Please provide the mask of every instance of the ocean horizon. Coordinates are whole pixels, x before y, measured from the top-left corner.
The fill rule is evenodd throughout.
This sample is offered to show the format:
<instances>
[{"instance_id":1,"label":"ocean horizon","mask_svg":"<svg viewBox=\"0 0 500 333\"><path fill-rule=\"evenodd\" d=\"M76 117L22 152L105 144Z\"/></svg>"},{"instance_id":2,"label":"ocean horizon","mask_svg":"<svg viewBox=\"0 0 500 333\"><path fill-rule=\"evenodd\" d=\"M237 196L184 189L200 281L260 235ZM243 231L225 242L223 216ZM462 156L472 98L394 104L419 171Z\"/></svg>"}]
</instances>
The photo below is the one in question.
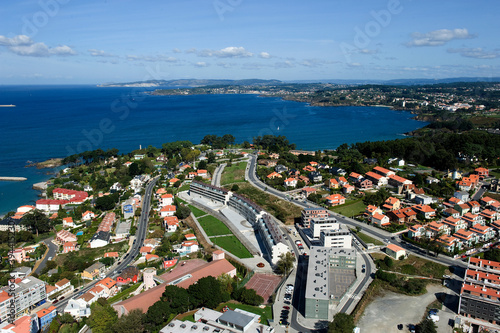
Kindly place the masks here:
<instances>
[{"instance_id":1,"label":"ocean horizon","mask_svg":"<svg viewBox=\"0 0 500 333\"><path fill-rule=\"evenodd\" d=\"M274 97L263 97L251 94L231 95L205 95L155 96L148 93L157 88L101 87L86 85L69 86L0 86L0 105L16 105L0 108L0 116L3 120L0 125L0 176L27 177L27 182L0 182L0 216L24 204L32 204L38 197L39 192L32 189L32 184L50 179L52 169L25 168L27 161L39 162L55 157L63 157L89 150L117 148L122 154L149 145L160 147L163 143L180 140L188 140L196 144L207 134L232 134L238 143L245 141L252 142L253 137L269 134L286 136L290 142L297 144L297 149L312 150L334 149L343 143L388 140L404 137L404 133L423 127L427 123L414 120L411 113L384 107L316 107L301 102L287 101Z\"/></svg>"}]
</instances>

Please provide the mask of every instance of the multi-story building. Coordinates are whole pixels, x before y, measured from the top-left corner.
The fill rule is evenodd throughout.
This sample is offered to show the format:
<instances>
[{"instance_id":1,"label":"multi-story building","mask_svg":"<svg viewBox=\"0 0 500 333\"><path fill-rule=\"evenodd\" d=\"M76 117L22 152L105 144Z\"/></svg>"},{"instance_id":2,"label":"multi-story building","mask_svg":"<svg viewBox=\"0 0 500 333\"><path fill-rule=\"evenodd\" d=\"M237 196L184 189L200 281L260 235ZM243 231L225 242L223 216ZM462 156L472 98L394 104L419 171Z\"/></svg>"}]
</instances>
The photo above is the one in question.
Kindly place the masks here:
<instances>
[{"instance_id":1,"label":"multi-story building","mask_svg":"<svg viewBox=\"0 0 500 333\"><path fill-rule=\"evenodd\" d=\"M340 228L338 222L335 217L331 216L326 216L328 217L322 217L312 218L310 225L311 232L314 238L319 238L322 230L327 230L332 229L336 230Z\"/></svg>"},{"instance_id":2,"label":"multi-story building","mask_svg":"<svg viewBox=\"0 0 500 333\"><path fill-rule=\"evenodd\" d=\"M350 231L346 225L340 225L340 229L325 229L321 231L320 236L320 240L321 244L325 247L336 248L348 248L348 249L352 247L352 235Z\"/></svg>"},{"instance_id":3,"label":"multi-story building","mask_svg":"<svg viewBox=\"0 0 500 333\"><path fill-rule=\"evenodd\" d=\"M326 218L330 215L326 209L318 208L306 208L302 210L301 217L301 221L304 227L310 227L310 223L313 218Z\"/></svg>"},{"instance_id":4,"label":"multi-story building","mask_svg":"<svg viewBox=\"0 0 500 333\"><path fill-rule=\"evenodd\" d=\"M42 281L34 277L31 276L23 279L15 279L12 285L2 288L2 292L0 295L10 292L14 299L16 318L28 313L42 301L47 299L46 293L45 282ZM3 308L0 310L2 319L4 318L4 313ZM0 297L0 302L5 301L4 297Z\"/></svg>"},{"instance_id":5,"label":"multi-story building","mask_svg":"<svg viewBox=\"0 0 500 333\"><path fill-rule=\"evenodd\" d=\"M500 263L477 258L470 257L460 295L459 306L459 313L464 316L480 319L496 324L500 323Z\"/></svg>"},{"instance_id":6,"label":"multi-story building","mask_svg":"<svg viewBox=\"0 0 500 333\"><path fill-rule=\"evenodd\" d=\"M331 248L312 246L310 249L305 296L305 317L318 320L331 320L332 316L329 310L330 305L338 304L355 279L356 259L356 249L347 249ZM336 283L336 277L342 276L343 284Z\"/></svg>"}]
</instances>

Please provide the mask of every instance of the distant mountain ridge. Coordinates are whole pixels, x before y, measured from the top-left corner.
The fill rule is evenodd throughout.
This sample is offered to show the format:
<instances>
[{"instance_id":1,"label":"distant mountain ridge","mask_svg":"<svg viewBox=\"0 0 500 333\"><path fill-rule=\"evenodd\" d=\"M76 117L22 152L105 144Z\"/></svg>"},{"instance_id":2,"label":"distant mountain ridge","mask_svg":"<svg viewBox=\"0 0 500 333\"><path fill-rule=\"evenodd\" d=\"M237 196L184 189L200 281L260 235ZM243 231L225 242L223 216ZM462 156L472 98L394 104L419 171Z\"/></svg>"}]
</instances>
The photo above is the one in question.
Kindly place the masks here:
<instances>
[{"instance_id":1,"label":"distant mountain ridge","mask_svg":"<svg viewBox=\"0 0 500 333\"><path fill-rule=\"evenodd\" d=\"M417 78L413 79L372 80L355 80L335 79L313 80L292 80L288 81L255 79L232 80L228 79L188 79L166 80L155 80L139 81L124 83L106 83L97 86L101 87L153 87L190 88L206 86L223 85L250 86L263 86L296 83L300 83L304 84L311 83L323 83L338 84L357 85L368 84L391 85L421 85L466 82L500 82L500 77L458 77L454 78L434 79Z\"/></svg>"},{"instance_id":2,"label":"distant mountain ridge","mask_svg":"<svg viewBox=\"0 0 500 333\"><path fill-rule=\"evenodd\" d=\"M248 85L259 86L283 84L283 82L279 80L248 79L239 80L219 79L179 79L175 80L152 80L123 83L106 83L97 86L102 87L196 87L216 85Z\"/></svg>"}]
</instances>

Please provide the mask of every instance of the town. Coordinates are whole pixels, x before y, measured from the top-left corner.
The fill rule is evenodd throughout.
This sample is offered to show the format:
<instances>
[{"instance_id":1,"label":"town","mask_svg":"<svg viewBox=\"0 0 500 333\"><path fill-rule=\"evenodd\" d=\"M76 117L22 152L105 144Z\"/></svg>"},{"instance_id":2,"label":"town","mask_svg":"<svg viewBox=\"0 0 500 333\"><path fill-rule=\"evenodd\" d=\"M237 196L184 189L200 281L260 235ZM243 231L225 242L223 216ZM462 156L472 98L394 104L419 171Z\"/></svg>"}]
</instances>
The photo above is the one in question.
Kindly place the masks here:
<instances>
[{"instance_id":1,"label":"town","mask_svg":"<svg viewBox=\"0 0 500 333\"><path fill-rule=\"evenodd\" d=\"M91 151L65 158L58 176L40 185L44 197L7 214L0 223L2 261L0 300L0 332L57 332L64 327L67 332L118 332L126 328L136 332L325 332L334 327L346 327L355 332L365 332L376 320L390 331L396 329L412 332L487 330L499 330L500 230L499 156L487 159L499 136L480 132L493 138L472 152L448 148L449 161L429 157L427 164L412 158L411 149L394 149L385 141L383 153L375 145L343 145L332 151L300 151L284 137L266 136L254 138L252 143L235 144L233 135L207 135L198 145L187 141L168 142L160 148L150 146L120 155L116 149ZM397 317L384 317L385 308L375 305L381 289L394 293ZM393 141L401 148L414 138ZM13 233L15 247L7 246ZM405 306L415 311L401 312Z\"/></svg>"}]
</instances>

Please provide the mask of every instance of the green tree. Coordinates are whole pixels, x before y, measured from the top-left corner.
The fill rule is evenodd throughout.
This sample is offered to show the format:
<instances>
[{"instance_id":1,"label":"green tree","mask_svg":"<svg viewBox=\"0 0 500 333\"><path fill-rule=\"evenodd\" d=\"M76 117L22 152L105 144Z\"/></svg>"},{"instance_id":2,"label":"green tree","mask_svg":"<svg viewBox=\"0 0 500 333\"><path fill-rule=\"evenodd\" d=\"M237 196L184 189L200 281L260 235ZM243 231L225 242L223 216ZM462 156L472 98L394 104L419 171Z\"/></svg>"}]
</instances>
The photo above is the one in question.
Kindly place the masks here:
<instances>
[{"instance_id":1,"label":"green tree","mask_svg":"<svg viewBox=\"0 0 500 333\"><path fill-rule=\"evenodd\" d=\"M167 303L172 312L178 313L182 313L187 311L190 307L190 295L186 289L178 287L173 285L168 285L170 286L166 286L165 290L162 295L161 298L162 301Z\"/></svg>"},{"instance_id":2,"label":"green tree","mask_svg":"<svg viewBox=\"0 0 500 333\"><path fill-rule=\"evenodd\" d=\"M391 257L387 256L384 259L384 261L385 265L389 268L393 267L394 262L393 261Z\"/></svg>"},{"instance_id":3,"label":"green tree","mask_svg":"<svg viewBox=\"0 0 500 333\"><path fill-rule=\"evenodd\" d=\"M106 303L106 299L104 302L99 302L99 300L91 305L91 314L88 319L87 323L94 333L107 333L111 332L111 328L117 321L118 317L116 312L111 306Z\"/></svg>"},{"instance_id":4,"label":"green tree","mask_svg":"<svg viewBox=\"0 0 500 333\"><path fill-rule=\"evenodd\" d=\"M437 328L435 324L431 319L425 318L417 325L418 331L418 332L423 333L437 333Z\"/></svg>"},{"instance_id":5,"label":"green tree","mask_svg":"<svg viewBox=\"0 0 500 333\"><path fill-rule=\"evenodd\" d=\"M352 333L355 327L353 318L351 315L343 313L337 313L334 317L332 322L329 325L328 333Z\"/></svg>"},{"instance_id":6,"label":"green tree","mask_svg":"<svg viewBox=\"0 0 500 333\"><path fill-rule=\"evenodd\" d=\"M175 217L176 215L178 219L184 219L188 217L190 215L191 211L188 206L183 205L179 205L176 210Z\"/></svg>"},{"instance_id":7,"label":"green tree","mask_svg":"<svg viewBox=\"0 0 500 333\"><path fill-rule=\"evenodd\" d=\"M172 312L167 302L164 302L160 300L155 303L150 307L146 313L143 318L143 323L148 331L158 331L163 327L165 322L169 319L170 315Z\"/></svg>"},{"instance_id":8,"label":"green tree","mask_svg":"<svg viewBox=\"0 0 500 333\"><path fill-rule=\"evenodd\" d=\"M51 227L50 221L46 215L38 209L35 209L24 215L20 223L26 226L26 227L38 236L39 232L44 233L49 232Z\"/></svg>"},{"instance_id":9,"label":"green tree","mask_svg":"<svg viewBox=\"0 0 500 333\"><path fill-rule=\"evenodd\" d=\"M222 283L212 276L208 276L200 279L196 284L189 286L188 290L190 297L190 301L192 297L194 301L191 301L196 307L203 306L210 308L214 308L222 302L228 301L230 297L229 293L224 290Z\"/></svg>"},{"instance_id":10,"label":"green tree","mask_svg":"<svg viewBox=\"0 0 500 333\"><path fill-rule=\"evenodd\" d=\"M143 319L144 315L140 309L135 309L131 311L128 314L121 317L113 324L111 328L113 333L125 333L123 332L132 333L144 333L144 328Z\"/></svg>"},{"instance_id":11,"label":"green tree","mask_svg":"<svg viewBox=\"0 0 500 333\"><path fill-rule=\"evenodd\" d=\"M287 275L288 273L293 267L295 259L291 252L286 252L288 253L281 254L279 259L276 265L277 269L278 272L283 275Z\"/></svg>"}]
</instances>

